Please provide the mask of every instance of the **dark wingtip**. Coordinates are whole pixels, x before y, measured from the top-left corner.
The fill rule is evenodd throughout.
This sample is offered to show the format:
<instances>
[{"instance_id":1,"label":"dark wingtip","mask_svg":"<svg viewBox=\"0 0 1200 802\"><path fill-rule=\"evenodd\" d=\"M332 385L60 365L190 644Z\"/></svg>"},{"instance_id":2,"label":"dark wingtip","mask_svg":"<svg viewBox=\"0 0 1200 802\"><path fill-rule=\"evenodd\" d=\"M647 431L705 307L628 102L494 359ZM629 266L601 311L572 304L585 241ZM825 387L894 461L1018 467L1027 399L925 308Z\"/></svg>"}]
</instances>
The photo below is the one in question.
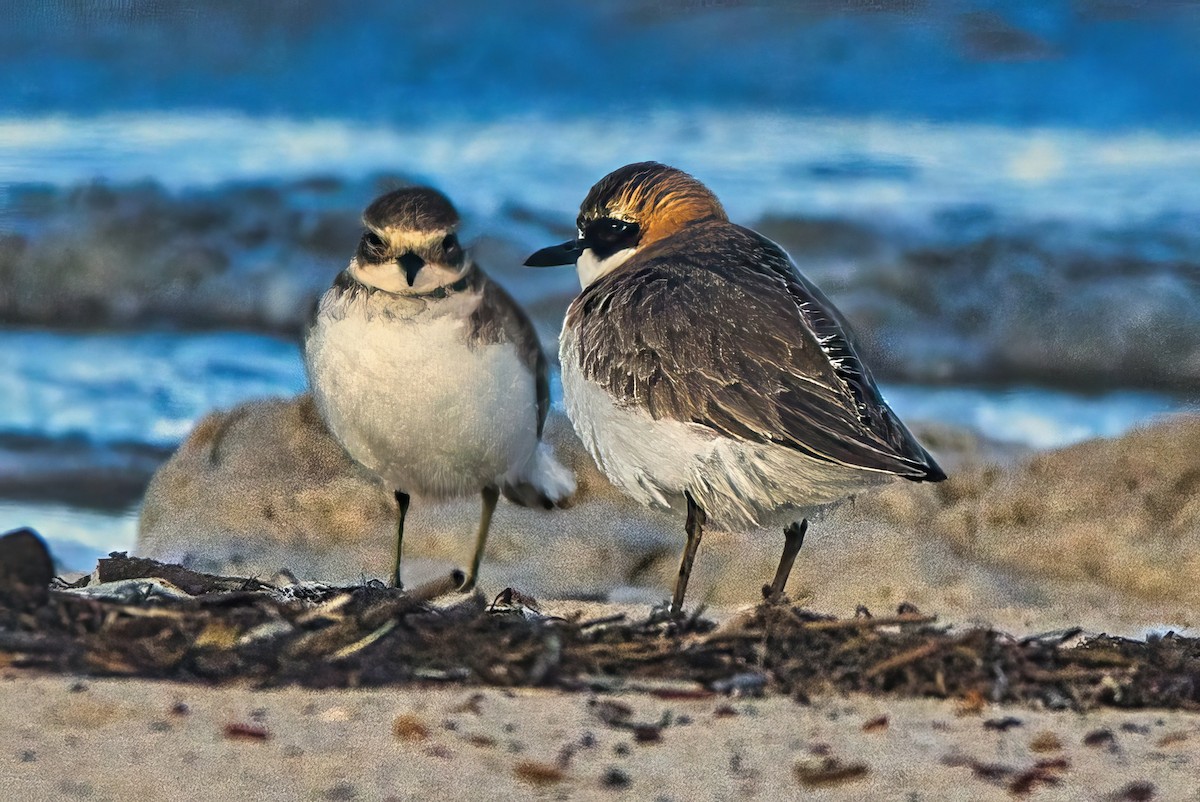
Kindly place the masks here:
<instances>
[{"instance_id":1,"label":"dark wingtip","mask_svg":"<svg viewBox=\"0 0 1200 802\"><path fill-rule=\"evenodd\" d=\"M935 482L940 482L946 480L948 477L942 468L935 462L931 462L928 468L926 475L923 477L924 481Z\"/></svg>"},{"instance_id":2,"label":"dark wingtip","mask_svg":"<svg viewBox=\"0 0 1200 802\"><path fill-rule=\"evenodd\" d=\"M916 466L921 472L904 476L909 480L919 482L940 482L948 479L947 475L933 457L926 452L924 464Z\"/></svg>"}]
</instances>

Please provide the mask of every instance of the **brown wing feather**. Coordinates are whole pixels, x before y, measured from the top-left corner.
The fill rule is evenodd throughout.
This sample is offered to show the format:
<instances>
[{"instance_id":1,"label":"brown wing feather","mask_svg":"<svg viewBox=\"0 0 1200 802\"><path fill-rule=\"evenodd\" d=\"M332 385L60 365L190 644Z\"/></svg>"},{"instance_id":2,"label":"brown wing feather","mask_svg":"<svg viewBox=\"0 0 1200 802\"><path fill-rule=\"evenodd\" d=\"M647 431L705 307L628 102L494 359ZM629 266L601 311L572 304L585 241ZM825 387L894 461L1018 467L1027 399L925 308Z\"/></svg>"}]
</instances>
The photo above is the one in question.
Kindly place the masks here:
<instances>
[{"instance_id":1,"label":"brown wing feather","mask_svg":"<svg viewBox=\"0 0 1200 802\"><path fill-rule=\"evenodd\" d=\"M550 392L548 363L535 329L527 314L504 289L476 267L474 271L475 286L483 293L482 301L470 319L472 339L483 342L512 342L516 347L522 361L535 376L537 399L537 434L541 438L550 406Z\"/></svg>"},{"instance_id":2,"label":"brown wing feather","mask_svg":"<svg viewBox=\"0 0 1200 802\"><path fill-rule=\"evenodd\" d=\"M842 316L812 284L802 277L781 248L753 232L724 222L699 225L650 247L632 263L590 285L571 306L568 324L577 330L583 376L605 388L619 404L644 406L653 417L702 424L725 436L755 442L775 442L823 460L920 479L941 479L941 470L884 402L871 376L859 358Z\"/></svg>"}]
</instances>

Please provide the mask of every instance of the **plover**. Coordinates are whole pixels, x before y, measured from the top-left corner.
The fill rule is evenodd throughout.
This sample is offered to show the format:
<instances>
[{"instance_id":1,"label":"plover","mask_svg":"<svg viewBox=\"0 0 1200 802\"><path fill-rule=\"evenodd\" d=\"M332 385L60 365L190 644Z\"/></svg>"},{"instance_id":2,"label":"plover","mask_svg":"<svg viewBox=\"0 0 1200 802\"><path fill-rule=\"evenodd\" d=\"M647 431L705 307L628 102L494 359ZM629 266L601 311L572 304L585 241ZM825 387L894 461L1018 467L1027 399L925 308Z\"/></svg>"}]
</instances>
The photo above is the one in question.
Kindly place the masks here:
<instances>
[{"instance_id":1,"label":"plover","mask_svg":"<svg viewBox=\"0 0 1200 802\"><path fill-rule=\"evenodd\" d=\"M305 341L306 367L317 408L331 432L353 458L383 479L394 491L399 510L393 582L398 588L405 518L412 494L436 500L480 492L483 506L471 568L462 589L474 587L499 492L521 504L549 507L566 499L574 490L574 479L540 439L550 404L547 362L531 322L513 299L477 267L458 241L459 215L447 197L430 188L406 188L384 194L369 205L362 216L365 229L353 259L321 299Z\"/></svg>"},{"instance_id":2,"label":"plover","mask_svg":"<svg viewBox=\"0 0 1200 802\"><path fill-rule=\"evenodd\" d=\"M716 195L692 176L662 164L647 162L620 167L593 186L580 207L576 239L535 252L525 263L537 267L576 263L582 290L569 306L559 342L566 409L582 441L612 482L643 504L687 508L686 545L670 608L678 615L706 521L728 528L758 525L776 512L834 501L896 476L915 481L941 481L946 475L885 403L840 312L797 268L780 246L753 231L730 222ZM781 595L806 526L794 524L785 529L785 549L775 576L763 593Z\"/></svg>"}]
</instances>

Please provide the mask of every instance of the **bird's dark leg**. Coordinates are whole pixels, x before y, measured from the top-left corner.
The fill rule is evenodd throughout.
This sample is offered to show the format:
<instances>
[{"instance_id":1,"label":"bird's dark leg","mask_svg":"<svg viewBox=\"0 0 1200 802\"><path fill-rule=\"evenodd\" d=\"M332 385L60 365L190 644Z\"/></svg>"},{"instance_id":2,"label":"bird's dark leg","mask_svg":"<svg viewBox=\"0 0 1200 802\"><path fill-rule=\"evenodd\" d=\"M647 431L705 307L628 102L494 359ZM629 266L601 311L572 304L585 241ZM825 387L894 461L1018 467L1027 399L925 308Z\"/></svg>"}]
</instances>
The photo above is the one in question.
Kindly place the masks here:
<instances>
[{"instance_id":1,"label":"bird's dark leg","mask_svg":"<svg viewBox=\"0 0 1200 802\"><path fill-rule=\"evenodd\" d=\"M681 614L687 586L695 557L702 537L702 530L707 518L706 513L695 501L690 493L685 491L685 496L687 504L687 520L685 526L687 540L676 584L674 590L670 611L672 616L677 616Z\"/></svg>"},{"instance_id":2,"label":"bird's dark leg","mask_svg":"<svg viewBox=\"0 0 1200 802\"><path fill-rule=\"evenodd\" d=\"M803 519L799 522L794 522L784 529L785 544L775 576L770 585L763 588L764 597L768 599L777 598L782 595L791 572L796 557L803 544L808 525L807 519Z\"/></svg>"},{"instance_id":3,"label":"bird's dark leg","mask_svg":"<svg viewBox=\"0 0 1200 802\"><path fill-rule=\"evenodd\" d=\"M401 575L401 559L405 520L410 502L410 496L402 491L396 490L394 494L399 509L394 568L392 576L392 585L396 588L402 588Z\"/></svg>"},{"instance_id":4,"label":"bird's dark leg","mask_svg":"<svg viewBox=\"0 0 1200 802\"><path fill-rule=\"evenodd\" d=\"M493 484L482 489L482 512L477 536L475 549L470 570L459 590L463 592L468 592L474 588L483 556L492 518L499 496L499 488Z\"/></svg>"}]
</instances>

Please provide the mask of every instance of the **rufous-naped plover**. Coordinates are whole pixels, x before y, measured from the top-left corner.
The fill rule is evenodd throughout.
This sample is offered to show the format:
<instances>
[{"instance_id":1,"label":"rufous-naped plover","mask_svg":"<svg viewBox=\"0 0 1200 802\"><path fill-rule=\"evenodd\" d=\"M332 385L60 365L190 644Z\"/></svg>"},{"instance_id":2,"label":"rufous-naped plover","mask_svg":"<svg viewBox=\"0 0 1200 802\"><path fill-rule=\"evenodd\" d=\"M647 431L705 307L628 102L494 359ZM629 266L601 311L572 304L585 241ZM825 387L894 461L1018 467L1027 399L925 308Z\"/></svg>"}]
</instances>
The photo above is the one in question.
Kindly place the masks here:
<instances>
[{"instance_id":1,"label":"rufous-naped plover","mask_svg":"<svg viewBox=\"0 0 1200 802\"><path fill-rule=\"evenodd\" d=\"M581 204L575 239L534 253L525 264L536 267L576 263L582 290L569 306L559 342L565 405L577 433L604 473L629 495L646 504L687 508L686 545L670 608L678 615L705 522L729 528L758 525L782 510L832 502L897 476L914 481L941 481L946 475L884 401L841 313L799 270L782 248L760 234L731 222L716 196L692 175L647 161L622 167L597 182ZM788 526L779 567L765 594L782 594L807 523Z\"/></svg>"}]
</instances>

